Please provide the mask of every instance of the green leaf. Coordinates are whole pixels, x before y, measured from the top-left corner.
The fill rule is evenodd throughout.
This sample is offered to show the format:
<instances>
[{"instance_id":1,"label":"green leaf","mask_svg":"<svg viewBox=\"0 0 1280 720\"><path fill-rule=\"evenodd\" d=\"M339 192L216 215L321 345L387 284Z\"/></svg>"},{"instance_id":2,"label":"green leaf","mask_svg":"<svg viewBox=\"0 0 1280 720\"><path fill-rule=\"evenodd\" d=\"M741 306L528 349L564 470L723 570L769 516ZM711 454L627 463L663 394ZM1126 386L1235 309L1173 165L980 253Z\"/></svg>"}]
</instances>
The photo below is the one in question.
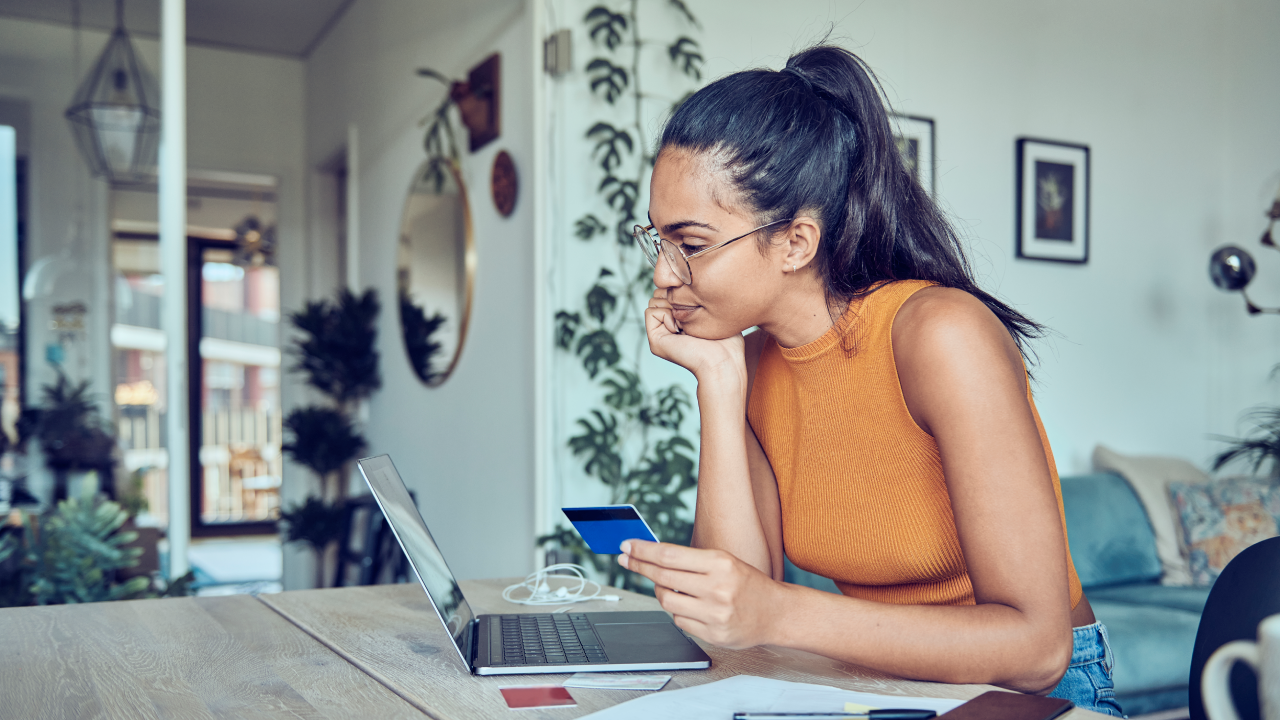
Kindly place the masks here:
<instances>
[{"instance_id":1,"label":"green leaf","mask_svg":"<svg viewBox=\"0 0 1280 720\"><path fill-rule=\"evenodd\" d=\"M434 360L443 350L443 344L433 336L447 323L447 317L438 311L428 317L424 308L416 304L405 288L401 287L398 294L399 298L400 315L406 351L409 357L411 366L420 379L429 384L434 383L444 374L434 368Z\"/></svg>"},{"instance_id":2,"label":"green leaf","mask_svg":"<svg viewBox=\"0 0 1280 720\"><path fill-rule=\"evenodd\" d=\"M607 378L600 383L610 391L604 397L605 403L616 410L622 411L637 407L643 400L643 394L640 377L634 373L621 368L614 367L613 372L615 377Z\"/></svg>"},{"instance_id":3,"label":"green leaf","mask_svg":"<svg viewBox=\"0 0 1280 720\"><path fill-rule=\"evenodd\" d=\"M638 193L638 186L635 181L623 180L613 176L606 176L598 187L598 191L605 195L606 200L611 208L626 216L625 222L634 217L634 209Z\"/></svg>"},{"instance_id":4,"label":"green leaf","mask_svg":"<svg viewBox=\"0 0 1280 720\"><path fill-rule=\"evenodd\" d=\"M602 92L606 101L611 104L615 103L629 85L629 76L626 70L621 66L615 65L605 58L595 58L587 66L586 71L592 75L590 85L592 92Z\"/></svg>"},{"instance_id":5,"label":"green leaf","mask_svg":"<svg viewBox=\"0 0 1280 720\"><path fill-rule=\"evenodd\" d=\"M358 297L346 289L342 289L333 303L323 300L308 302L301 310L289 316L294 326L304 334L294 341L291 350L296 359L293 369L305 373L309 384L342 403L367 398L382 385L378 369L377 322L380 306L376 290L370 288Z\"/></svg>"},{"instance_id":6,"label":"green leaf","mask_svg":"<svg viewBox=\"0 0 1280 720\"><path fill-rule=\"evenodd\" d=\"M594 379L602 367L610 367L616 364L621 358L614 335L606 330L601 329L584 335L579 340L575 352L582 357L583 366L590 378Z\"/></svg>"},{"instance_id":7,"label":"green leaf","mask_svg":"<svg viewBox=\"0 0 1280 720\"><path fill-rule=\"evenodd\" d=\"M318 552L322 552L332 542L337 539L342 531L345 512L342 503L329 504L319 497L309 496L303 503L286 509L281 509L280 521L285 530L288 542L304 542Z\"/></svg>"},{"instance_id":8,"label":"green leaf","mask_svg":"<svg viewBox=\"0 0 1280 720\"><path fill-rule=\"evenodd\" d=\"M617 428L618 420L610 413L603 413L598 410L592 410L596 423L587 418L579 418L576 423L583 428L582 434L569 438L569 446L575 457L585 456L584 471L609 485L617 485L621 480L622 460L616 449L619 443Z\"/></svg>"},{"instance_id":9,"label":"green leaf","mask_svg":"<svg viewBox=\"0 0 1280 720\"><path fill-rule=\"evenodd\" d=\"M575 224L575 235L580 239L585 241L589 240L597 234L605 232L607 228L601 221L592 214L588 214L577 220Z\"/></svg>"},{"instance_id":10,"label":"green leaf","mask_svg":"<svg viewBox=\"0 0 1280 720\"><path fill-rule=\"evenodd\" d=\"M590 28L589 33L592 39L597 43L603 42L611 51L622 43L622 34L628 29L628 20L625 15L614 13L604 6L597 5L591 8L584 17L584 21Z\"/></svg>"},{"instance_id":11,"label":"green leaf","mask_svg":"<svg viewBox=\"0 0 1280 720\"><path fill-rule=\"evenodd\" d=\"M672 6L685 17L688 21L696 27L701 27L699 22L689 9L686 3L681 0L669 0L671 6Z\"/></svg>"},{"instance_id":12,"label":"green leaf","mask_svg":"<svg viewBox=\"0 0 1280 720\"><path fill-rule=\"evenodd\" d=\"M599 158L601 168L606 174L610 174L623 161L623 152L629 155L634 151L632 136L625 130L621 130L605 122L599 122L586 132L586 137L596 141L596 145L592 152L593 157Z\"/></svg>"},{"instance_id":13,"label":"green leaf","mask_svg":"<svg viewBox=\"0 0 1280 720\"><path fill-rule=\"evenodd\" d=\"M685 390L679 385L672 385L655 393L653 405L642 409L639 414L640 421L647 425L653 425L674 431L678 431L683 420L685 412L692 407L692 401Z\"/></svg>"},{"instance_id":14,"label":"green leaf","mask_svg":"<svg viewBox=\"0 0 1280 720\"><path fill-rule=\"evenodd\" d=\"M367 447L367 443L344 414L336 409L318 406L296 408L286 416L283 423L284 429L290 436L282 448L293 460L310 469L323 479L339 469L346 463L359 457Z\"/></svg>"},{"instance_id":15,"label":"green leaf","mask_svg":"<svg viewBox=\"0 0 1280 720\"><path fill-rule=\"evenodd\" d=\"M668 49L669 57L675 66L687 75L697 80L701 80L701 66L704 60L697 42L686 36L680 36Z\"/></svg>"},{"instance_id":16,"label":"green leaf","mask_svg":"<svg viewBox=\"0 0 1280 720\"><path fill-rule=\"evenodd\" d=\"M556 326L556 345L562 349L567 350L571 348L574 339L581 322L581 317L579 313L571 313L564 311L558 311L555 316Z\"/></svg>"},{"instance_id":17,"label":"green leaf","mask_svg":"<svg viewBox=\"0 0 1280 720\"><path fill-rule=\"evenodd\" d=\"M620 219L615 227L616 239L619 245L626 247L635 245L636 241L633 232L635 225L634 218L629 210L621 214Z\"/></svg>"},{"instance_id":18,"label":"green leaf","mask_svg":"<svg viewBox=\"0 0 1280 720\"><path fill-rule=\"evenodd\" d=\"M599 322L603 323L608 315L617 305L617 298L606 288L602 285L596 283L586 295L586 301L589 314Z\"/></svg>"}]
</instances>

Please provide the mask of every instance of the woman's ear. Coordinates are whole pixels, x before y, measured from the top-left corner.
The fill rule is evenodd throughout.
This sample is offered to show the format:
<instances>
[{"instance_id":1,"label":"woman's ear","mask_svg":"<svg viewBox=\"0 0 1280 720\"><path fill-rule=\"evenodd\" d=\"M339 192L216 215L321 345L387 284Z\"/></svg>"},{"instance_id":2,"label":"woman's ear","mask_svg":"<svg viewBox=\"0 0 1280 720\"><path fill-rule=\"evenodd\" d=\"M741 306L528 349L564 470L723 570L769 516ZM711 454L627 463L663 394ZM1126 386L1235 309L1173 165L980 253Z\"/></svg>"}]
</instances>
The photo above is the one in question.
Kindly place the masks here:
<instances>
[{"instance_id":1,"label":"woman's ear","mask_svg":"<svg viewBox=\"0 0 1280 720\"><path fill-rule=\"evenodd\" d=\"M785 272L795 272L808 266L816 256L821 239L821 230L816 220L810 216L801 215L794 219L787 233L788 246L783 260Z\"/></svg>"}]
</instances>

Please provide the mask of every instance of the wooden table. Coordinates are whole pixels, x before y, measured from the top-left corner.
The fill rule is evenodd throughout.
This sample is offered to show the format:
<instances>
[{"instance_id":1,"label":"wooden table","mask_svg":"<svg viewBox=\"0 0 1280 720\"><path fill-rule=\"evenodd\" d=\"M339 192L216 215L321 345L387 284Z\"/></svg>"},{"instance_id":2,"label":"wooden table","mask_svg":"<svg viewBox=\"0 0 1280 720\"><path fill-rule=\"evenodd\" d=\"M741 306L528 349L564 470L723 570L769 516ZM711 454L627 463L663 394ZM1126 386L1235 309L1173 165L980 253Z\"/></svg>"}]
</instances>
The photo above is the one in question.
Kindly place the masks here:
<instances>
[{"instance_id":1,"label":"wooden table","mask_svg":"<svg viewBox=\"0 0 1280 720\"><path fill-rule=\"evenodd\" d=\"M498 687L560 683L568 674L494 677L473 677L464 668L419 585L411 584L287 592L271 595L154 600L0 610L0 718L423 718L485 718L509 716ZM830 685L858 691L966 699L992 688L905 681L809 653L769 646L733 652L702 644L714 661L710 671L673 671L668 690L745 674ZM519 718L573 719L639 696L642 692L574 688L577 707L521 711ZM503 602L500 592L511 580L463 581L463 589L476 612L546 612ZM621 602L594 601L574 606L585 611L658 609L655 599L621 591ZM1075 720L1104 716L1075 709L1064 718Z\"/></svg>"}]
</instances>

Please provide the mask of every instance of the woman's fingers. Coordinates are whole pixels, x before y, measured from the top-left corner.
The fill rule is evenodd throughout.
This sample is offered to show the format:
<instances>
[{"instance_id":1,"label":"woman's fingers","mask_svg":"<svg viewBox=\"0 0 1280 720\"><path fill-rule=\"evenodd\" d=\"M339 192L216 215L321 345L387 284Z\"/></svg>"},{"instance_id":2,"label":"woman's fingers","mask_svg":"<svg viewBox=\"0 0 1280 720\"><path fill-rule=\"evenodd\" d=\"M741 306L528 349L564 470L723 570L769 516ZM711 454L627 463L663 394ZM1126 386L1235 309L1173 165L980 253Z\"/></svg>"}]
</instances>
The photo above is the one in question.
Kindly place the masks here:
<instances>
[{"instance_id":1,"label":"woman's fingers","mask_svg":"<svg viewBox=\"0 0 1280 720\"><path fill-rule=\"evenodd\" d=\"M622 542L621 549L625 555L662 567L699 573L707 573L723 569L727 563L732 562L732 556L720 550L695 548L678 545L635 539Z\"/></svg>"},{"instance_id":2,"label":"woman's fingers","mask_svg":"<svg viewBox=\"0 0 1280 720\"><path fill-rule=\"evenodd\" d=\"M673 315L670 302L663 298L655 297L650 299L646 313L646 326L651 332L658 326L650 321L657 318L670 334L679 334L681 330Z\"/></svg>"},{"instance_id":3,"label":"woman's fingers","mask_svg":"<svg viewBox=\"0 0 1280 720\"><path fill-rule=\"evenodd\" d=\"M656 585L676 591L689 596L701 597L707 592L707 576L699 573L673 569L641 560L631 556L627 556L625 567L653 581Z\"/></svg>"}]
</instances>

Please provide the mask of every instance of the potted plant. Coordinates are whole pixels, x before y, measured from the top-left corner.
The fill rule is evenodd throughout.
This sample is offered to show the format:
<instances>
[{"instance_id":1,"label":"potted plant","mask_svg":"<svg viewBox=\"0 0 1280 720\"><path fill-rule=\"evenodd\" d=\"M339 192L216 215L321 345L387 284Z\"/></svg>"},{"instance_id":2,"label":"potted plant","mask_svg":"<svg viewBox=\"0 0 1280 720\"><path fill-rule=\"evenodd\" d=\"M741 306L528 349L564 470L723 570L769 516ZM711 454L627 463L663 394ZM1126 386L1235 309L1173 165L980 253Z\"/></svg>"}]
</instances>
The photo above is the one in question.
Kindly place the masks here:
<instances>
[{"instance_id":1,"label":"potted plant","mask_svg":"<svg viewBox=\"0 0 1280 720\"><path fill-rule=\"evenodd\" d=\"M92 487L110 478L101 477L114 467L116 445L109 423L101 416L97 403L91 398L88 379L78 383L70 380L61 369L57 367L57 379L54 384L42 386L41 406L26 411L23 421L23 434L37 439L43 452L46 466L53 472L55 479L54 500L78 495L77 488L84 483Z\"/></svg>"},{"instance_id":2,"label":"potted plant","mask_svg":"<svg viewBox=\"0 0 1280 720\"><path fill-rule=\"evenodd\" d=\"M307 303L304 309L289 316L292 323L302 334L290 349L296 360L293 370L305 374L308 384L325 394L330 402L295 409L286 416L283 424L288 438L283 449L294 461L310 469L319 480L317 493L310 493L304 503L281 510L281 521L287 542L303 542L313 550L316 561L316 587L325 587L326 567L331 563L330 548L341 531L350 465L368 448L354 421L357 407L381 386L376 345L376 324L380 306L375 289L358 296L343 288L333 302L322 300Z\"/></svg>"},{"instance_id":3,"label":"potted plant","mask_svg":"<svg viewBox=\"0 0 1280 720\"><path fill-rule=\"evenodd\" d=\"M1265 466L1269 466L1270 477L1280 477L1280 407L1258 408L1248 415L1256 423L1253 431L1249 436L1242 438L1217 438L1228 443L1228 448L1215 457L1213 469L1217 471L1228 464L1237 461L1252 462L1252 472L1259 473Z\"/></svg>"}]
</instances>

